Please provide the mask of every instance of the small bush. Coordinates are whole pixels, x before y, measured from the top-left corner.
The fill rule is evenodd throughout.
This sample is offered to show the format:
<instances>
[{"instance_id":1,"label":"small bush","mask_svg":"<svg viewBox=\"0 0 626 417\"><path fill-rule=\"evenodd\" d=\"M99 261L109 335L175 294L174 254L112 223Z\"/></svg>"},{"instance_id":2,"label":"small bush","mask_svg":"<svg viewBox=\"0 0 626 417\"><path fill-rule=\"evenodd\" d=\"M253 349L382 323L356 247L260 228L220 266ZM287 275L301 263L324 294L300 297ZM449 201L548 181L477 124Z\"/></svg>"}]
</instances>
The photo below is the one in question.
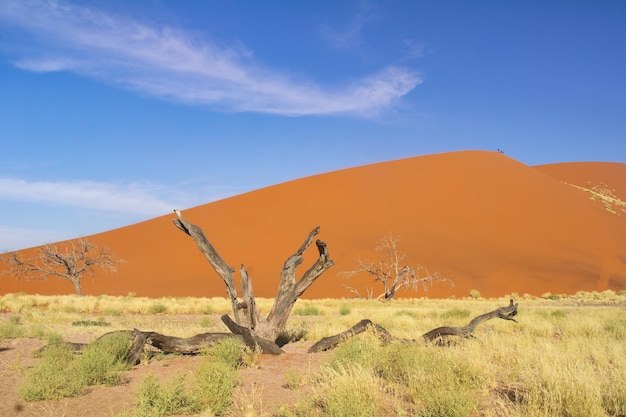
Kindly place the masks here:
<instances>
[{"instance_id":1,"label":"small bush","mask_svg":"<svg viewBox=\"0 0 626 417\"><path fill-rule=\"evenodd\" d=\"M212 326L213 324L213 320L211 317L207 316L200 318L200 326L204 328L208 328Z\"/></svg>"},{"instance_id":2,"label":"small bush","mask_svg":"<svg viewBox=\"0 0 626 417\"><path fill-rule=\"evenodd\" d=\"M340 307L339 311L340 315L345 316L350 314L352 310L351 309L349 306L344 305Z\"/></svg>"},{"instance_id":3,"label":"small bush","mask_svg":"<svg viewBox=\"0 0 626 417\"><path fill-rule=\"evenodd\" d=\"M195 399L191 392L186 391L185 380L185 374L175 375L169 383L161 383L155 375L150 374L145 377L137 392L137 409L129 416L145 417L162 417L171 415L188 414L196 414L202 411L202 406L196 397Z\"/></svg>"},{"instance_id":4,"label":"small bush","mask_svg":"<svg viewBox=\"0 0 626 417\"><path fill-rule=\"evenodd\" d=\"M18 389L19 396L25 401L36 401L50 399L58 399L82 395L88 386L101 384L108 385L119 385L125 381L122 371L127 368L123 361L125 355L128 350L129 340L124 334L116 334L93 343L85 348L80 356L75 356L72 348L69 344L58 341L58 336L50 337L48 345L38 353L40 360L36 366L25 372L24 382Z\"/></svg>"},{"instance_id":5,"label":"small bush","mask_svg":"<svg viewBox=\"0 0 626 417\"><path fill-rule=\"evenodd\" d=\"M84 387L78 379L73 377L69 371L73 360L73 351L69 345L64 344L52 344L40 351L40 355L41 359L39 363L25 373L24 380L22 384L18 387L18 393L21 399L27 402L78 396L83 392Z\"/></svg>"},{"instance_id":6,"label":"small bush","mask_svg":"<svg viewBox=\"0 0 626 417\"><path fill-rule=\"evenodd\" d=\"M351 366L335 369L325 369L319 377L323 382L317 394L317 406L323 410L323 415L337 417L375 417L389 415L385 410L385 391L378 378L367 369L357 366Z\"/></svg>"},{"instance_id":7,"label":"small bush","mask_svg":"<svg viewBox=\"0 0 626 417\"><path fill-rule=\"evenodd\" d=\"M475 289L471 289L469 293L469 296L474 299L480 299L481 297L481 295L479 291Z\"/></svg>"},{"instance_id":8,"label":"small bush","mask_svg":"<svg viewBox=\"0 0 626 417\"><path fill-rule=\"evenodd\" d=\"M285 377L286 380L285 387L291 390L297 390L303 383L304 377L299 371L294 369L291 369L286 372Z\"/></svg>"},{"instance_id":9,"label":"small bush","mask_svg":"<svg viewBox=\"0 0 626 417\"><path fill-rule=\"evenodd\" d=\"M124 382L125 378L122 372L128 368L124 361L126 355L130 347L130 340L125 334L115 333L107 336L92 343L85 348L79 357L75 361L72 373L81 380L84 386L99 385L115 386Z\"/></svg>"},{"instance_id":10,"label":"small bush","mask_svg":"<svg viewBox=\"0 0 626 417\"><path fill-rule=\"evenodd\" d=\"M236 368L241 364L242 347L240 342L232 337L217 343L206 351L206 360L195 370L192 383L187 383L185 374L175 375L169 382L161 383L157 377L151 374L146 377L137 391L137 403L135 409L131 412L126 414L126 417L158 417L172 415L197 414L209 410L212 415L221 416L227 413L231 405L232 392L237 385L236 374Z\"/></svg>"},{"instance_id":11,"label":"small bush","mask_svg":"<svg viewBox=\"0 0 626 417\"><path fill-rule=\"evenodd\" d=\"M25 332L24 327L20 324L20 320L19 316L12 316L8 320L4 320L0 321L0 341L7 339L11 339L18 338L24 336Z\"/></svg>"},{"instance_id":12,"label":"small bush","mask_svg":"<svg viewBox=\"0 0 626 417\"><path fill-rule=\"evenodd\" d=\"M162 303L158 302L159 303L154 303L149 306L148 309L148 313L151 314L161 314L166 312L167 311L167 307Z\"/></svg>"},{"instance_id":13,"label":"small bush","mask_svg":"<svg viewBox=\"0 0 626 417\"><path fill-rule=\"evenodd\" d=\"M244 346L240 339L233 337L227 337L217 342L203 353L211 362L220 362L229 365L235 370L243 367L244 363L243 356L244 358Z\"/></svg>"},{"instance_id":14,"label":"small bush","mask_svg":"<svg viewBox=\"0 0 626 417\"><path fill-rule=\"evenodd\" d=\"M320 315L320 312L318 307L314 306L307 306L293 310L295 315L304 316L315 316Z\"/></svg>"},{"instance_id":15,"label":"small bush","mask_svg":"<svg viewBox=\"0 0 626 417\"><path fill-rule=\"evenodd\" d=\"M108 316L113 316L118 317L123 315L123 311L121 309L117 308L109 308L104 311L104 314Z\"/></svg>"}]
</instances>

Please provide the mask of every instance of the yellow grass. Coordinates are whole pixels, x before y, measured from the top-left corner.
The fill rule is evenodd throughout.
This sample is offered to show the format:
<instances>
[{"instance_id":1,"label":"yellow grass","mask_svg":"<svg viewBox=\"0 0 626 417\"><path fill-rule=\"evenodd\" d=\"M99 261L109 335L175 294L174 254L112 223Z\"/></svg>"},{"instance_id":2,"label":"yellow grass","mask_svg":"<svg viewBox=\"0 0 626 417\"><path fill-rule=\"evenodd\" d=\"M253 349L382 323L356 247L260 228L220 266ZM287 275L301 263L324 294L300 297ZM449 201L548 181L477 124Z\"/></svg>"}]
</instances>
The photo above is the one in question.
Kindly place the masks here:
<instances>
[{"instance_id":1,"label":"yellow grass","mask_svg":"<svg viewBox=\"0 0 626 417\"><path fill-rule=\"evenodd\" d=\"M573 296L514 297L519 304L518 323L496 319L484 323L475 330L476 339L458 339L445 348L419 341L405 345L380 346L370 335L360 335L336 350L335 359L343 357L348 361L325 364L314 378L291 378L301 384L312 384L315 394L309 403L301 403L292 411L284 410L282 415L341 415L349 409L345 402L377 402L375 407L363 407L363 413L371 415L435 415L564 416L626 416L626 294L608 291L600 293L579 293ZM139 328L184 337L209 331L223 332L227 330L220 320L220 315L230 313L230 301L219 298L180 298L98 297L6 295L0 297L1 323L4 327L28 326L71 337L95 337L112 330ZM305 315L292 314L287 329L306 331L306 340L313 341L342 332L366 317L381 325L398 338L416 339L429 330L442 325L459 326L467 324L471 318L508 304L508 299L467 299L454 300L400 299L385 303L368 300L341 299L299 300L294 309L310 312ZM106 322L110 326L76 326L71 324L80 321ZM144 314L156 302L165 307L163 314ZM258 299L258 304L264 313L268 313L273 299ZM9 335L23 335L24 332L7 331Z\"/></svg>"}]
</instances>

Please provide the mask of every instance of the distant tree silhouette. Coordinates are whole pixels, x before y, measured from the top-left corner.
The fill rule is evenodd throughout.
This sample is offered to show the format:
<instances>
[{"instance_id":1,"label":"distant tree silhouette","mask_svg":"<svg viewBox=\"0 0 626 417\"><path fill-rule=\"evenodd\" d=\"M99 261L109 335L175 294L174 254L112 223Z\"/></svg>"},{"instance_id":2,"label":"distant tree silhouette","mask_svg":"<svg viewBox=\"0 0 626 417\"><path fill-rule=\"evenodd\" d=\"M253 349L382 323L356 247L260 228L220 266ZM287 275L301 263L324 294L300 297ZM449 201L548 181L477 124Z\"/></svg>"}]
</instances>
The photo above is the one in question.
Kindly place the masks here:
<instances>
[{"instance_id":1,"label":"distant tree silhouette","mask_svg":"<svg viewBox=\"0 0 626 417\"><path fill-rule=\"evenodd\" d=\"M100 267L114 272L117 265L126 261L120 259L116 259L107 246L100 247L85 239L80 239L66 244L49 244L42 246L36 254L30 257L24 256L14 251L1 259L9 265L8 273L19 279L36 280L45 280L50 276L69 280L74 286L76 295L82 296L81 281L85 274L95 275L94 267Z\"/></svg>"},{"instance_id":2,"label":"distant tree silhouette","mask_svg":"<svg viewBox=\"0 0 626 417\"><path fill-rule=\"evenodd\" d=\"M409 289L417 292L421 286L425 292L434 282L449 282L453 284L451 280L443 277L437 272L430 274L423 266L411 266L402 264L406 256L398 248L399 237L389 234L378 241L375 251L382 254L377 261L366 262L359 258L355 270L342 272L339 274L349 278L360 275L373 279L373 282L382 284L383 291L376 299L388 300L393 299L399 289ZM364 298L357 289L346 285L347 289L355 294L360 298ZM373 298L373 290L369 289L367 298Z\"/></svg>"}]
</instances>

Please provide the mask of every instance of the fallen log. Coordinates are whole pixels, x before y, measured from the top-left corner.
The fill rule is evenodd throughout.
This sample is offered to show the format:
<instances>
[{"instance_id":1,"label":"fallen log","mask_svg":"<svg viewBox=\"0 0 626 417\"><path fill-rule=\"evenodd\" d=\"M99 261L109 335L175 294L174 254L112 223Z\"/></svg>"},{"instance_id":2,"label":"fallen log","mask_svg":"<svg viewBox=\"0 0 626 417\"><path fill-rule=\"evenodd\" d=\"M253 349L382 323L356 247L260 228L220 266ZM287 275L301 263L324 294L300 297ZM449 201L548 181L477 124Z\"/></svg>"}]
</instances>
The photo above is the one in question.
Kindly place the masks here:
<instances>
[{"instance_id":1,"label":"fallen log","mask_svg":"<svg viewBox=\"0 0 626 417\"><path fill-rule=\"evenodd\" d=\"M204 333L185 338L164 335L156 332L146 332L135 329L131 331L125 330L106 333L98 338L94 342L115 334L126 334L132 343L124 360L131 365L136 365L140 363L145 346L150 345L165 353L172 353L192 355L199 353L201 349L208 347L223 339L234 337L241 339L244 344L253 349L260 349L261 353L277 355L285 352L275 343L252 334L249 329L234 322L228 315L224 315L221 319L232 333ZM456 336L466 338L474 337L472 333L477 326L490 319L497 318L517 322L513 317L517 315L518 304L511 299L509 305L475 317L466 326L460 327L445 326L436 328L423 334L420 339L403 339L397 338L384 328L368 319L362 320L349 329L336 335L323 338L309 348L308 353L315 353L333 349L343 342L359 334L369 330L373 330L384 345L393 341L406 342L416 342L420 340L430 342L451 336ZM87 344L69 343L75 350L80 351Z\"/></svg>"},{"instance_id":2,"label":"fallen log","mask_svg":"<svg viewBox=\"0 0 626 417\"><path fill-rule=\"evenodd\" d=\"M501 307L488 313L478 316L471 320L467 326L459 327L453 327L445 326L434 329L422 335L422 338L427 341L432 341L439 338L449 336L457 336L467 338L473 337L472 333L478 325L490 319L497 318L518 322L513 318L517 313L517 309L518 305L511 298L509 305L505 307Z\"/></svg>"},{"instance_id":3,"label":"fallen log","mask_svg":"<svg viewBox=\"0 0 626 417\"><path fill-rule=\"evenodd\" d=\"M471 320L467 326L459 327L455 327L445 326L436 328L425 333L420 338L427 342L439 340L448 336L457 336L467 338L473 337L472 333L478 325L493 318L499 318L512 321L517 322L513 317L517 314L517 309L518 305L511 299L509 305L505 307L501 307L488 313L478 316ZM308 353L314 353L329 350L335 348L341 343L350 338L365 331L372 329L384 344L392 341L409 342L415 342L418 340L401 339L394 337L383 327L374 323L369 318L361 321L351 328L339 334L327 337L322 339L309 348Z\"/></svg>"},{"instance_id":4,"label":"fallen log","mask_svg":"<svg viewBox=\"0 0 626 417\"><path fill-rule=\"evenodd\" d=\"M309 348L308 353L316 353L332 349L348 339L366 331L372 329L381 341L385 344L393 340L397 340L386 329L368 319L363 319L351 328L337 335L326 337L322 339Z\"/></svg>"}]
</instances>

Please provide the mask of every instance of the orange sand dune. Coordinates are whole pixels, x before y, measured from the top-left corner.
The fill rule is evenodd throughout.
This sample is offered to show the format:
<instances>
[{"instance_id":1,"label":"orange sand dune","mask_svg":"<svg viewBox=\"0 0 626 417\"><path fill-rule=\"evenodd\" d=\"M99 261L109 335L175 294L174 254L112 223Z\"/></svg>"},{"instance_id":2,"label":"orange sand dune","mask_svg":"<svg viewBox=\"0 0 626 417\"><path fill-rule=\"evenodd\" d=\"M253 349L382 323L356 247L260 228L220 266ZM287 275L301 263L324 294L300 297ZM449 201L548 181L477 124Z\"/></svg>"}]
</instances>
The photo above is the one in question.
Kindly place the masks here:
<instances>
[{"instance_id":1,"label":"orange sand dune","mask_svg":"<svg viewBox=\"0 0 626 417\"><path fill-rule=\"evenodd\" d=\"M321 226L320 238L326 242L335 265L304 294L306 298L352 297L343 284L359 287L364 292L371 282L354 278L348 281L337 273L352 269L358 256L375 259L373 249L378 239L389 233L400 236L400 249L407 254L406 263L420 264L453 280L455 285L435 284L427 294L432 297L465 296L475 288L484 296L500 296L513 293L573 293L580 290L626 289L626 213L612 213L589 193L569 185L602 182L623 199L626 188L626 164L563 164L529 167L497 152L468 151L417 157L353 168L305 178L269 187L184 211L186 219L200 226L225 260L236 269L243 263L252 277L256 296L271 297L275 294L280 271L284 262L300 245L315 226ZM110 246L113 252L128 261L114 274L84 279L84 293L122 295L132 292L140 296L225 296L224 286L190 238L173 226L173 214L92 236L97 243ZM72 285L66 281L24 282L4 277L1 292L72 293ZM303 273L317 258L317 249L312 245L299 272ZM417 294L402 292L398 296L425 295L421 290Z\"/></svg>"}]
</instances>

